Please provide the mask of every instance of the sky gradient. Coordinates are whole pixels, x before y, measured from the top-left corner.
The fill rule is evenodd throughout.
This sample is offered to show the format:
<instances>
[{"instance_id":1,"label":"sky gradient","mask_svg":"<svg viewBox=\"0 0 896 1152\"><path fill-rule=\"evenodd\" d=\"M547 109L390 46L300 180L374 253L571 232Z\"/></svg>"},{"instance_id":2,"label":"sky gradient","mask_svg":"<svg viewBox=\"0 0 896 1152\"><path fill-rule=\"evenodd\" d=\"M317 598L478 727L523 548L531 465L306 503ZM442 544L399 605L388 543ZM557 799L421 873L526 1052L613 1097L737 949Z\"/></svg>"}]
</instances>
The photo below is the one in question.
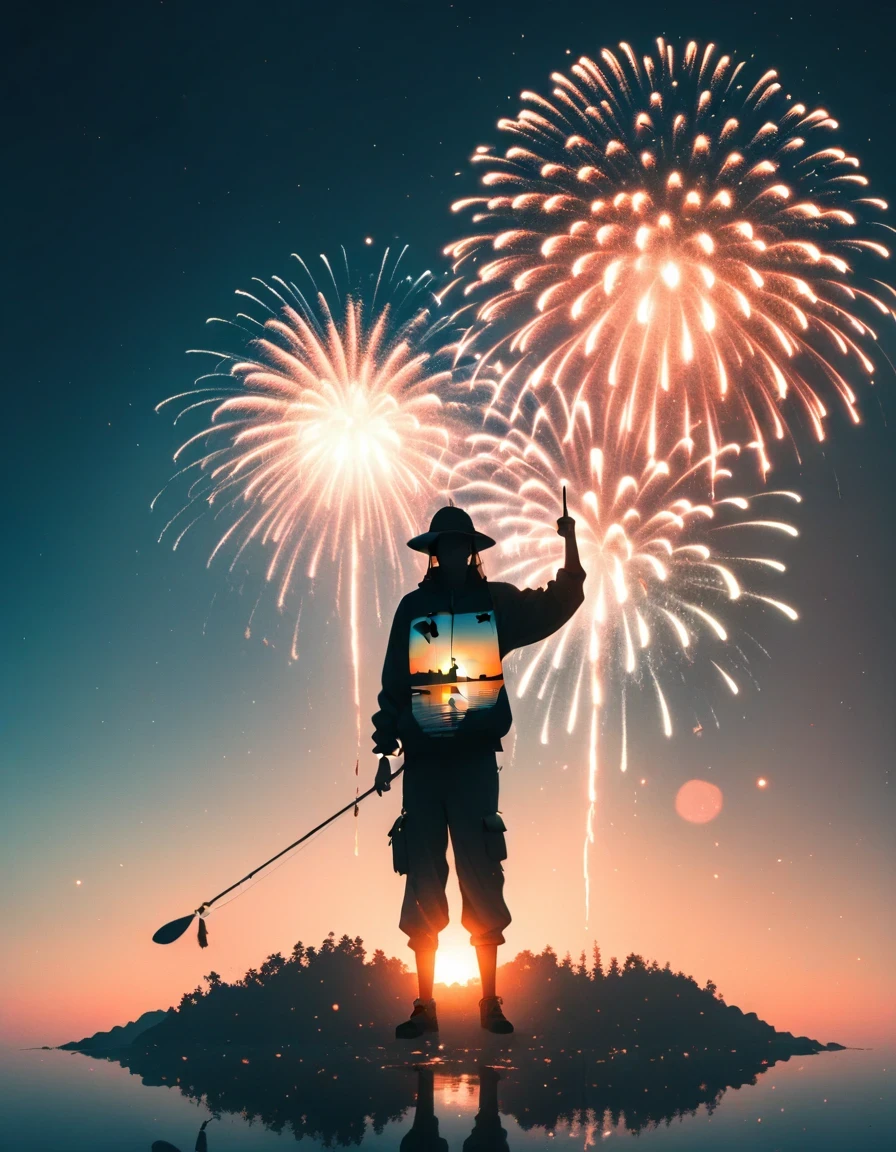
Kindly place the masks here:
<instances>
[{"instance_id":1,"label":"sky gradient","mask_svg":"<svg viewBox=\"0 0 896 1152\"><path fill-rule=\"evenodd\" d=\"M333 705L348 694L348 646L325 581L306 593L299 661L288 661L291 623L263 610L245 637L255 588L229 584L224 566L205 569L214 536L201 528L176 552L156 541L165 521L148 504L168 478L179 433L154 405L194 379L184 349L203 345L206 317L234 313L233 290L286 269L289 256L408 241L411 267L441 269L439 252L458 230L447 208L473 182L466 159L476 144L496 141L495 120L572 58L626 38L645 48L655 35L708 39L780 69L792 90L829 108L879 196L896 201L891 53L896 18L865 2L851 5L848 26L817 8L695 4L600 11L564 1L496 10L468 3L350 5L338 17L297 4L271 3L258 16L233 3L182 5L137 2L126 5L32 7L15 15L2 137L12 201L7 212L5 488L0 741L3 771L3 1038L18 1043L59 1043L173 1003L213 968L231 980L275 951L344 931L410 960L397 926L401 881L392 873L386 835L398 809L398 794L365 802L357 832L348 818L209 921L211 948L201 953L191 935L168 949L150 943L157 926L187 912L349 800L355 789L355 716ZM663 738L648 693L630 713L628 773L620 775L610 732L600 774L590 920L584 923L581 845L586 810L582 737L539 746L537 721L517 704L517 730L502 759L502 808L509 831L507 958L523 947L578 951L599 939L605 958L634 950L717 985L727 1000L797 1033L864 1046L896 1034L893 805L894 691L893 371L861 394L862 426L831 418L831 442L780 462L776 479L803 492L798 546L788 550L787 596L802 614L794 627L761 616L753 631L771 655L739 697L713 696L722 727ZM366 740L389 623L364 620L362 788L376 768ZM676 814L675 795L692 778L715 783L724 798L718 817L699 825ZM461 928L446 933L443 975L472 962ZM512 702L517 664L504 666ZM420 531L435 508L420 508Z\"/></svg>"}]
</instances>

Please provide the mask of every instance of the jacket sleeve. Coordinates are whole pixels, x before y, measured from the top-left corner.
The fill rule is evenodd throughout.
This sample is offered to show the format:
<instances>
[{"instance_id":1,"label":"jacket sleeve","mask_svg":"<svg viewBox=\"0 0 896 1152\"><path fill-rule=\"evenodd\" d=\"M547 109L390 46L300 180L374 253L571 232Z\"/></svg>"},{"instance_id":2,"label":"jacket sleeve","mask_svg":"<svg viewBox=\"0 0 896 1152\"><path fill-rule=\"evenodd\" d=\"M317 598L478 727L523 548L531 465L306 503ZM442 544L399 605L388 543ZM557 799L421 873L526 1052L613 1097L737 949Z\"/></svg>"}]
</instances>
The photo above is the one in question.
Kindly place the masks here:
<instances>
[{"instance_id":1,"label":"jacket sleeve","mask_svg":"<svg viewBox=\"0 0 896 1152\"><path fill-rule=\"evenodd\" d=\"M392 623L382 673L382 686L378 696L379 709L372 717L374 728L373 736L374 744L373 750L375 755L395 755L401 747L398 732L398 717L407 705L410 697L410 680L408 654L407 618L400 604Z\"/></svg>"},{"instance_id":2,"label":"jacket sleeve","mask_svg":"<svg viewBox=\"0 0 896 1152\"><path fill-rule=\"evenodd\" d=\"M546 588L532 589L519 589L509 584L492 585L494 602L498 615L499 639L502 657L515 649L541 641L555 632L569 620L584 601L584 572L575 575L560 567L555 579L549 582Z\"/></svg>"}]
</instances>

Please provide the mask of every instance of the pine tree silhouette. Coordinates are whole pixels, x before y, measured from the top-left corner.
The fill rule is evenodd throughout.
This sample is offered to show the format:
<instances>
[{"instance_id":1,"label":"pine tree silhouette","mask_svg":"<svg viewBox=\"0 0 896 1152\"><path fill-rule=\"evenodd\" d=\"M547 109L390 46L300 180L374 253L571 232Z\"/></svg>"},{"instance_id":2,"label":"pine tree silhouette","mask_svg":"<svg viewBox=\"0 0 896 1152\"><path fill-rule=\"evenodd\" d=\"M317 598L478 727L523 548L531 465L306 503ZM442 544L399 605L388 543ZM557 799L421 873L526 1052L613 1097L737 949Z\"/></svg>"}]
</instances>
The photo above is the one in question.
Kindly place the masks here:
<instances>
[{"instance_id":1,"label":"pine tree silhouette","mask_svg":"<svg viewBox=\"0 0 896 1152\"><path fill-rule=\"evenodd\" d=\"M158 1046L190 1044L378 1042L404 1013L414 994L414 980L403 962L376 950L369 959L361 938L330 933L317 950L298 941L287 958L278 951L230 985L214 970L204 978L205 990L199 987L183 995L177 1009L160 1024L144 1032L137 1042ZM504 998L524 1013L527 1033L609 1049L691 1050L735 1041L768 1044L775 1035L773 1027L724 1003L711 979L701 989L694 979L631 951L621 966L614 956L604 974L599 945L594 943L590 971L584 953L575 965L568 953L560 962L550 946L538 954L526 950L500 969L500 985ZM442 1015L475 1016L476 988L438 991Z\"/></svg>"}]
</instances>

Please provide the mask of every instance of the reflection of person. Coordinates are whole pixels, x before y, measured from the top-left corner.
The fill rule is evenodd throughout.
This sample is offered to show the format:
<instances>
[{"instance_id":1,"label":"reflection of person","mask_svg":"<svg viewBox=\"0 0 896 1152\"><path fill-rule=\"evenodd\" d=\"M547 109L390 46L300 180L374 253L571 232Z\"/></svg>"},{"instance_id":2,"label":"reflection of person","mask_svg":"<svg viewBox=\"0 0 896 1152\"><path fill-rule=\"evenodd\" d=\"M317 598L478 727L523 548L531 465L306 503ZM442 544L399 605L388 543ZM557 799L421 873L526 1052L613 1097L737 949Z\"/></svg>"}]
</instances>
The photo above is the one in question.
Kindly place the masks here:
<instances>
[{"instance_id":1,"label":"reflection of person","mask_svg":"<svg viewBox=\"0 0 896 1152\"><path fill-rule=\"evenodd\" d=\"M202 1124L198 1133L194 1147L194 1152L208 1152L208 1147L207 1138L205 1130L211 1120L206 1120ZM151 1152L180 1152L180 1149L166 1141L162 1140L152 1142Z\"/></svg>"},{"instance_id":2,"label":"reflection of person","mask_svg":"<svg viewBox=\"0 0 896 1152\"><path fill-rule=\"evenodd\" d=\"M501 1075L496 1069L486 1065L479 1065L479 1110L475 1118L473 1131L463 1144L464 1152L509 1152L506 1132L501 1125L499 1115L497 1086Z\"/></svg>"},{"instance_id":3,"label":"reflection of person","mask_svg":"<svg viewBox=\"0 0 896 1152\"><path fill-rule=\"evenodd\" d=\"M419 1066L416 1070L418 1079L416 1103L412 1126L403 1137L400 1144L400 1152L448 1152L449 1146L447 1140L439 1135L439 1123L434 1111L434 1078L432 1069Z\"/></svg>"},{"instance_id":4,"label":"reflection of person","mask_svg":"<svg viewBox=\"0 0 896 1152\"><path fill-rule=\"evenodd\" d=\"M474 1121L474 1128L463 1144L464 1152L509 1152L506 1132L501 1125L498 1107L497 1086L501 1076L495 1068L480 1064L478 1071L479 1077L479 1108ZM415 1111L412 1125L400 1142L400 1152L448 1152L448 1141L439 1135L439 1122L434 1110L434 1077L432 1068L417 1067L418 1082Z\"/></svg>"},{"instance_id":5,"label":"reflection of person","mask_svg":"<svg viewBox=\"0 0 896 1152\"><path fill-rule=\"evenodd\" d=\"M378 712L374 716L374 752L381 757L375 783L380 794L390 788L390 757L404 752L403 815L392 829L395 869L407 875L400 925L416 955L418 994L410 1019L397 1027L396 1037L410 1039L439 1031L432 983L439 934L448 923L446 851L450 834L462 899L462 920L476 949L482 984L481 1027L496 1034L513 1032L496 991L497 946L504 942L503 930L511 918L503 897L504 824L498 812L498 771L496 754L513 721L504 684L487 707L469 708L460 723L434 735L426 733L414 717L409 651L426 634L441 635L445 624L411 632L416 621L450 616L449 634L453 643L455 617L477 618L493 614L497 648L495 666L511 650L545 639L567 622L583 601L584 572L579 560L573 519L565 515L558 520L558 534L565 540L565 562L545 589L525 589L486 580L478 554L496 542L476 530L468 513L450 506L437 511L427 532L411 540L408 546L429 555L429 568L418 588L403 598L396 612L385 657Z\"/></svg>"}]
</instances>

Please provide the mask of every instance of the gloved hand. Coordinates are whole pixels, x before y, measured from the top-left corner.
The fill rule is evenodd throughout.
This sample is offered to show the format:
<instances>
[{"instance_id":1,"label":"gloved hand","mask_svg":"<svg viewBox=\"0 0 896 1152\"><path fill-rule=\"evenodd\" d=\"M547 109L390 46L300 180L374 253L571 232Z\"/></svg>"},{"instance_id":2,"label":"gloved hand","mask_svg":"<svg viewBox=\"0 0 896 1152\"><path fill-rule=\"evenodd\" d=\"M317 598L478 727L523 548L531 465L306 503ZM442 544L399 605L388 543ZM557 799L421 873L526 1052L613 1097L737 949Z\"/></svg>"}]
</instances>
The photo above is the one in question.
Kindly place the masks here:
<instances>
[{"instance_id":1,"label":"gloved hand","mask_svg":"<svg viewBox=\"0 0 896 1152\"><path fill-rule=\"evenodd\" d=\"M390 762L388 757L382 756L379 761L374 784L375 789L378 795L382 796L384 792L391 791L391 786L392 774Z\"/></svg>"}]
</instances>

